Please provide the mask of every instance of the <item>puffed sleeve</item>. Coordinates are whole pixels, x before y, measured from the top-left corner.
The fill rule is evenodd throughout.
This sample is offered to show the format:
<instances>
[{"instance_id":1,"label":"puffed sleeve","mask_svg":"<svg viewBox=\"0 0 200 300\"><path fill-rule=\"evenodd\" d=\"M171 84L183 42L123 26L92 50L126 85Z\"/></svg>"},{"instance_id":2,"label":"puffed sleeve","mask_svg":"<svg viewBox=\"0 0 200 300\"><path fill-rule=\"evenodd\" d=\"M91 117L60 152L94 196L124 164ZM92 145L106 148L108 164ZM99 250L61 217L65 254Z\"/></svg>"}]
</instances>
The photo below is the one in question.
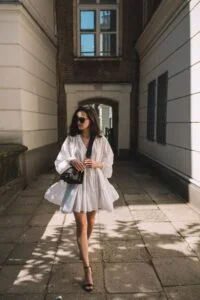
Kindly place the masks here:
<instances>
[{"instance_id":1,"label":"puffed sleeve","mask_svg":"<svg viewBox=\"0 0 200 300\"><path fill-rule=\"evenodd\" d=\"M56 171L60 174L62 174L66 169L70 167L70 161L74 159L75 159L74 152L74 148L75 146L73 138L74 137L68 136L65 140L63 144L62 145L61 149L54 163L55 165Z\"/></svg>"},{"instance_id":2,"label":"puffed sleeve","mask_svg":"<svg viewBox=\"0 0 200 300\"><path fill-rule=\"evenodd\" d=\"M102 139L103 147L102 146L103 152L102 160L103 166L102 171L104 175L106 178L110 178L112 176L113 168L112 170L113 160L113 156L114 158L113 152L109 143L106 137L103 136L101 139Z\"/></svg>"}]
</instances>

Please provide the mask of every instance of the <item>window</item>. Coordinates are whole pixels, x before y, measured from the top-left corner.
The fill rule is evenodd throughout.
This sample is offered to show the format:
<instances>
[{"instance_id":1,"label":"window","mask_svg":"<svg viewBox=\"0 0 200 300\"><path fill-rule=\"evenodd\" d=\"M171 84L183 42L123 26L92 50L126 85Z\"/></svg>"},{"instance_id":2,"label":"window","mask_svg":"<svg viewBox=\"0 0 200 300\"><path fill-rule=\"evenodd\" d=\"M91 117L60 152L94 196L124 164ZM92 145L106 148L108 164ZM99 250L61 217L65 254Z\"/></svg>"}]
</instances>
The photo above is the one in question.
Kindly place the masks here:
<instances>
[{"instance_id":1,"label":"window","mask_svg":"<svg viewBox=\"0 0 200 300\"><path fill-rule=\"evenodd\" d=\"M162 1L163 0L143 0L143 26L145 26L148 22L158 7Z\"/></svg>"},{"instance_id":2,"label":"window","mask_svg":"<svg viewBox=\"0 0 200 300\"><path fill-rule=\"evenodd\" d=\"M118 6L119 0L78 0L78 32L77 36L78 52L78 56L84 57L105 56L107 57L118 56L118 18Z\"/></svg>"},{"instance_id":3,"label":"window","mask_svg":"<svg viewBox=\"0 0 200 300\"><path fill-rule=\"evenodd\" d=\"M148 96L147 119L147 139L151 141L154 141L154 135L155 117L155 96L156 80L152 80L148 85Z\"/></svg>"},{"instance_id":4,"label":"window","mask_svg":"<svg viewBox=\"0 0 200 300\"><path fill-rule=\"evenodd\" d=\"M157 97L157 132L156 136L157 140L158 143L165 144L166 142L166 115L167 103L167 99L168 79L168 72L165 72L165 73L159 76L158 78Z\"/></svg>"}]
</instances>

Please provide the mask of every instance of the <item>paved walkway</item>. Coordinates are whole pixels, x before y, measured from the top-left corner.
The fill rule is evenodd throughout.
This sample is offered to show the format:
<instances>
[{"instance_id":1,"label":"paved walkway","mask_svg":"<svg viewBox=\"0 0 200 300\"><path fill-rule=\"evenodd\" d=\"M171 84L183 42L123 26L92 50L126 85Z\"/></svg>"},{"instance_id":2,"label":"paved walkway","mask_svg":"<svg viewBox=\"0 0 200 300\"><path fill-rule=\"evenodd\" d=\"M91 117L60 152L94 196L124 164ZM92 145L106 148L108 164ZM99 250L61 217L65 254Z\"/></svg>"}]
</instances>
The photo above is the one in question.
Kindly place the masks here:
<instances>
[{"instance_id":1,"label":"paved walkway","mask_svg":"<svg viewBox=\"0 0 200 300\"><path fill-rule=\"evenodd\" d=\"M73 215L65 215L59 212L58 207L43 200L42 196L47 187L52 183L55 174L45 174L19 195L0 216L0 299L29 300L54 299L61 294L64 299L122 300L141 299L155 300L159 299L200 300L200 214L174 194L147 170L136 164L130 163L117 163L112 181L120 195L120 200L116 202L115 211L111 214L99 211L94 232L90 242L90 255L92 263L95 288L91 295L81 289L82 274L82 266L78 256L75 238L75 227Z\"/></svg>"}]
</instances>

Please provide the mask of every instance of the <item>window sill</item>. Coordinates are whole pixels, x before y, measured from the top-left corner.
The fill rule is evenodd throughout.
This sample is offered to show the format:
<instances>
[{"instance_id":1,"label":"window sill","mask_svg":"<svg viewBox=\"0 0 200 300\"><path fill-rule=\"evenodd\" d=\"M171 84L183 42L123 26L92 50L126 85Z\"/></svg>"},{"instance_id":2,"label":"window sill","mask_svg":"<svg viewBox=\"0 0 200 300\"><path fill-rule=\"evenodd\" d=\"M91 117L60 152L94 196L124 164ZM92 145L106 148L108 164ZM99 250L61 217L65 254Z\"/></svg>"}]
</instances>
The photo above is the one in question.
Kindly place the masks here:
<instances>
[{"instance_id":1,"label":"window sill","mask_svg":"<svg viewBox=\"0 0 200 300\"><path fill-rule=\"evenodd\" d=\"M107 57L103 56L105 57L74 57L74 61L88 61L86 62L91 61L121 61L124 59L120 56L111 57Z\"/></svg>"}]
</instances>

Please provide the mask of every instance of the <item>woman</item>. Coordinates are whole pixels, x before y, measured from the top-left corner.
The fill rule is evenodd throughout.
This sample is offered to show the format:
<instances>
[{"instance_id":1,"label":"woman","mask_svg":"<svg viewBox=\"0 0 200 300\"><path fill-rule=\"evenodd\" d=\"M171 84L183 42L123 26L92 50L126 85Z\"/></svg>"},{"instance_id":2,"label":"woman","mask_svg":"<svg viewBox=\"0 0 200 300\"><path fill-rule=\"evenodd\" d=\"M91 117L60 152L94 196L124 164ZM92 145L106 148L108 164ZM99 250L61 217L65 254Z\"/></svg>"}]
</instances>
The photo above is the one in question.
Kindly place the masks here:
<instances>
[{"instance_id":1,"label":"woman","mask_svg":"<svg viewBox=\"0 0 200 300\"><path fill-rule=\"evenodd\" d=\"M83 262L85 274L85 281L83 288L87 291L93 291L93 285L92 272L89 261L88 248L88 241L91 235L95 221L96 210L101 209L111 211L113 210L113 202L118 199L119 196L114 188L109 182L107 178L111 177L112 173L113 157L113 153L109 144L106 138L100 134L100 130L96 113L92 107L83 107L78 108L73 115L68 137L66 138L56 159L55 166L58 173L62 174L65 170L71 166L75 167L79 171L84 172L83 183L72 186L73 191L72 198L69 202L74 204L70 207L70 204L65 212L69 213L73 212L75 217L77 233L77 242L80 252L80 256ZM50 189L45 193L45 198L50 201L60 205L65 194L66 188L70 189L70 185L61 181L59 187L56 192ZM91 158L86 158L85 156L90 138L94 139Z\"/></svg>"}]
</instances>

